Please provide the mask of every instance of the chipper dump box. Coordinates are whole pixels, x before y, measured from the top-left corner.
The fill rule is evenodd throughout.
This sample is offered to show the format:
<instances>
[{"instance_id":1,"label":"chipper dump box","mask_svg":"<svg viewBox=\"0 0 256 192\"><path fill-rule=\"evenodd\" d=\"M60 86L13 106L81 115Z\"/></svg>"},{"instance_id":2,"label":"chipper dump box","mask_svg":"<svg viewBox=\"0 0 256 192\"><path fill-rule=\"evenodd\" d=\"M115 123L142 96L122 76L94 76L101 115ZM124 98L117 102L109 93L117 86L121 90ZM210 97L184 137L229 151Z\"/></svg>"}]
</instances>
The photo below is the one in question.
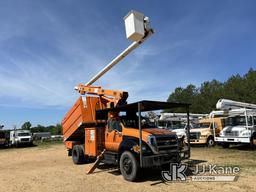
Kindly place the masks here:
<instances>
[{"instance_id":1,"label":"chipper dump box","mask_svg":"<svg viewBox=\"0 0 256 192\"><path fill-rule=\"evenodd\" d=\"M68 112L62 121L63 133L64 140L66 146L69 151L70 156L74 145L82 144L85 140L86 134L91 136L96 134L96 135L101 133L95 133L90 129L89 128L92 127L96 127L104 125L104 121L100 120L96 121L96 110L98 110L105 105L99 102L100 98L98 97L87 97L87 98L80 96L73 106ZM86 133L85 128L88 128L89 133Z\"/></svg>"}]
</instances>

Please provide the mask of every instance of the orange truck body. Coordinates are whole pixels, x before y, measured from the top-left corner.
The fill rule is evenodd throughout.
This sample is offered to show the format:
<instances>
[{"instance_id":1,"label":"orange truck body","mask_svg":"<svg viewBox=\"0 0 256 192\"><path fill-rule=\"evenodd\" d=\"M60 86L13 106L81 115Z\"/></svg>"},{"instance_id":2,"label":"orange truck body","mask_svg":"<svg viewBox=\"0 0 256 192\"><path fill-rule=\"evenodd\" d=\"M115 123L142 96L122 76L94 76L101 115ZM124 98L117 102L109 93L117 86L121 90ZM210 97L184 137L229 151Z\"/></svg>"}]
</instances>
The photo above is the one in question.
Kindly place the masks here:
<instances>
[{"instance_id":1,"label":"orange truck body","mask_svg":"<svg viewBox=\"0 0 256 192\"><path fill-rule=\"evenodd\" d=\"M125 116L119 116L119 112L109 111L110 110L117 110L118 106L136 108L139 102L131 104L126 104L127 92L107 90L102 89L99 87L92 87L79 85L78 90L80 94L87 94L86 98L81 95L62 120L63 137L65 145L68 151L68 155L72 157L74 163L77 164L83 163L89 159L96 159L98 155L103 156L104 163L120 166L121 171L125 179L131 181L135 180L135 174L130 174L133 176L124 176L122 166L124 164L121 160L125 160L124 156L130 156L127 154L131 153L137 163L134 164L144 168L156 166L159 166L173 162L181 162L179 161L190 157L190 152L187 148L183 150L175 133L167 130L150 127L141 128L141 122L132 127L125 123L126 118L131 117L135 118L128 120L139 122L138 117L141 117L141 115L136 116L136 110L131 114L130 108ZM111 114L118 114L117 118L120 119L121 132L114 129L110 132L108 123L111 118ZM149 105L149 109L153 109L155 104L159 110L159 105L179 107L188 107L188 104L181 104L164 102L146 101ZM103 118L96 112L102 112ZM144 109L142 105L142 112ZM104 151L104 155L99 155L103 153Z\"/></svg>"},{"instance_id":2,"label":"orange truck body","mask_svg":"<svg viewBox=\"0 0 256 192\"><path fill-rule=\"evenodd\" d=\"M138 150L140 134L138 127L128 127L121 123L122 131L121 133L115 130L110 133L107 129L107 120L97 119L96 112L99 110L108 109L108 104L107 100L100 97L90 96L79 97L71 109L66 114L62 121L63 135L64 142L69 153L69 155L73 154L75 146L82 146L83 155L87 158L96 158L105 149L107 154L109 153L114 154L115 158L112 163L118 165L121 153L121 150L134 150L133 153L140 153L140 148ZM146 128L141 130L141 137L143 145L150 151L150 147L147 139L151 136L157 137L156 142L158 142L157 154L151 154L146 163L145 167L159 166L164 163L168 163L172 161L180 161L177 159L188 158L190 154L185 153L180 156L179 143L176 134L167 130L155 128ZM132 141L132 143L127 142Z\"/></svg>"},{"instance_id":3,"label":"orange truck body","mask_svg":"<svg viewBox=\"0 0 256 192\"><path fill-rule=\"evenodd\" d=\"M84 152L86 156L91 157L95 157L100 154L103 149L106 149L112 151L117 151L119 146L122 141L122 137L123 136L128 136L132 137L139 138L138 128L131 128L123 126L122 130L122 136L116 134L118 133L114 131L110 133L106 132L106 121L102 120L96 120L96 111L101 109L105 109L108 103L102 103L100 97L93 97L87 96L85 100L81 95L71 109L66 114L62 121L63 137L65 145L68 150L72 150L75 145L84 144ZM146 142L149 135L166 135L170 134L174 135L175 133L167 130L155 128L143 129L142 134L142 140Z\"/></svg>"}]
</instances>

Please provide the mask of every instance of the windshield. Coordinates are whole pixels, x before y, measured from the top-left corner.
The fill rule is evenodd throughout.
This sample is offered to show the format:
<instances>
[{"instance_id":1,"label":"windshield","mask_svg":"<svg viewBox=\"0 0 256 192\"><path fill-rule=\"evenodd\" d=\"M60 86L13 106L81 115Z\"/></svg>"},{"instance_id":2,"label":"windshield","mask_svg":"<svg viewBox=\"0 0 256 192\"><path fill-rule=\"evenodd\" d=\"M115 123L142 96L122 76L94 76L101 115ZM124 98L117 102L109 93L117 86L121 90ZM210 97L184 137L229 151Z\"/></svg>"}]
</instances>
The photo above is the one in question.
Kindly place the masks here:
<instances>
[{"instance_id":1,"label":"windshield","mask_svg":"<svg viewBox=\"0 0 256 192\"><path fill-rule=\"evenodd\" d=\"M226 119L225 125L228 126L240 126L238 125L246 126L246 120L245 116L237 116L233 117L230 117ZM247 118L248 122L248 126L251 126L252 124L252 117L249 117Z\"/></svg>"},{"instance_id":2,"label":"windshield","mask_svg":"<svg viewBox=\"0 0 256 192\"><path fill-rule=\"evenodd\" d=\"M210 127L210 123L198 123L193 125L195 126L193 128L197 129L198 128L209 128Z\"/></svg>"},{"instance_id":3,"label":"windshield","mask_svg":"<svg viewBox=\"0 0 256 192\"><path fill-rule=\"evenodd\" d=\"M30 136L30 133L29 133L23 132L25 133L18 133L18 136Z\"/></svg>"},{"instance_id":4,"label":"windshield","mask_svg":"<svg viewBox=\"0 0 256 192\"><path fill-rule=\"evenodd\" d=\"M168 129L181 129L185 128L185 124L183 122L179 121L172 121L171 124L168 125Z\"/></svg>"},{"instance_id":5,"label":"windshield","mask_svg":"<svg viewBox=\"0 0 256 192\"><path fill-rule=\"evenodd\" d=\"M122 119L122 121L125 127L132 128L139 128L138 121L137 119ZM141 121L141 128L156 128L156 126L154 122L150 122L149 119L143 118Z\"/></svg>"},{"instance_id":6,"label":"windshield","mask_svg":"<svg viewBox=\"0 0 256 192\"><path fill-rule=\"evenodd\" d=\"M159 120L158 122L158 126L161 127L166 127L167 123L167 121L165 121Z\"/></svg>"}]
</instances>

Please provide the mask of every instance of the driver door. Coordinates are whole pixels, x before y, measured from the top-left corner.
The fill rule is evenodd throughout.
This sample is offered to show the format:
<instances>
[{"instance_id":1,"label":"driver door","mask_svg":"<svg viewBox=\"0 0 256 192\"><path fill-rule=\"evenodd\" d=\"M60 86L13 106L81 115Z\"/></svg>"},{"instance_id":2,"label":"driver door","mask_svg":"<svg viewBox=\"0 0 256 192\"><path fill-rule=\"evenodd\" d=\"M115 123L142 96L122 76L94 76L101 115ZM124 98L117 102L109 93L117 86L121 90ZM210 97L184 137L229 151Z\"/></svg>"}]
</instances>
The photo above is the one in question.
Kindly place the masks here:
<instances>
[{"instance_id":1,"label":"driver door","mask_svg":"<svg viewBox=\"0 0 256 192\"><path fill-rule=\"evenodd\" d=\"M115 121L117 122L108 123L106 128L105 137L105 147L107 150L114 151L118 151L119 146L122 141L122 132L123 126L121 122L119 121Z\"/></svg>"}]
</instances>

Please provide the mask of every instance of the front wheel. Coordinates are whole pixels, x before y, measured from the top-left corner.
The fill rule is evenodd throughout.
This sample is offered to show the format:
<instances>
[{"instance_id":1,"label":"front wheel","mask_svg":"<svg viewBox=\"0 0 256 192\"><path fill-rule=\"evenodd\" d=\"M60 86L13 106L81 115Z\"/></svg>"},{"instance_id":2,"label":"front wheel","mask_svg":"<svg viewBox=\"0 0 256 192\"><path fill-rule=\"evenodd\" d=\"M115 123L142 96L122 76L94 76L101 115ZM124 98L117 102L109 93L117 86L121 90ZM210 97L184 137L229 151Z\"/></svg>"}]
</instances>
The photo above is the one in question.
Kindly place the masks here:
<instances>
[{"instance_id":1,"label":"front wheel","mask_svg":"<svg viewBox=\"0 0 256 192\"><path fill-rule=\"evenodd\" d=\"M120 159L120 170L125 180L130 181L135 181L138 175L139 170L139 166L138 162L135 157L131 152L127 151L123 152Z\"/></svg>"},{"instance_id":2,"label":"front wheel","mask_svg":"<svg viewBox=\"0 0 256 192\"><path fill-rule=\"evenodd\" d=\"M209 137L207 140L207 147L213 147L215 144L213 137Z\"/></svg>"}]
</instances>

